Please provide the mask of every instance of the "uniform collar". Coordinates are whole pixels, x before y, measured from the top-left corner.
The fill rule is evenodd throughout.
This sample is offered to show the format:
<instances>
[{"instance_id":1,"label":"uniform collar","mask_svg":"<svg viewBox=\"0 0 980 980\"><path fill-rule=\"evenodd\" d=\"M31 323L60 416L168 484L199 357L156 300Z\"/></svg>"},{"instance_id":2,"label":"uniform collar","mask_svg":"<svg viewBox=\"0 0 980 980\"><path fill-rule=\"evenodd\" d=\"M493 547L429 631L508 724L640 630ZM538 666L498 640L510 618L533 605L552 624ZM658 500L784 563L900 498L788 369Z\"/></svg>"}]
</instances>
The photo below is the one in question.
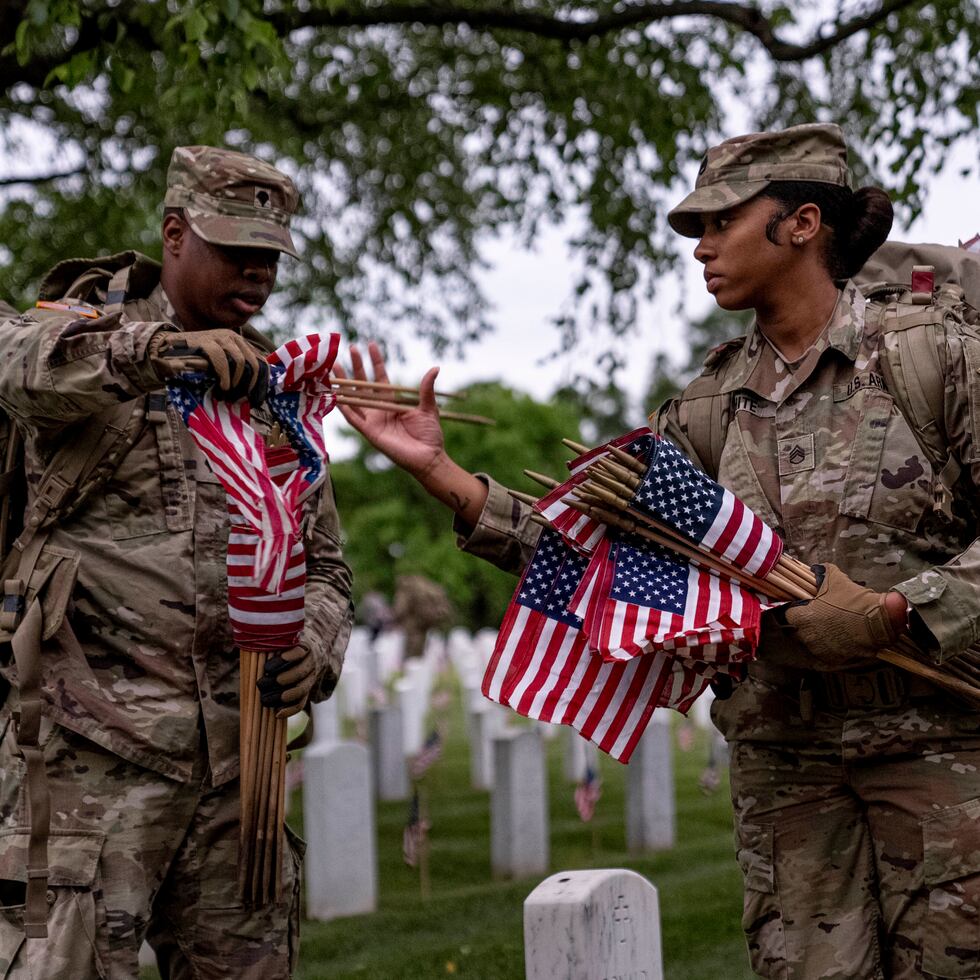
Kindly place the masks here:
<instances>
[{"instance_id":1,"label":"uniform collar","mask_svg":"<svg viewBox=\"0 0 980 980\"><path fill-rule=\"evenodd\" d=\"M158 304L163 313L164 318L172 322L179 327L183 326L180 322L162 284L158 283L149 298L150 302ZM276 345L264 334L250 324L245 324L240 331L241 335L253 345L266 352L270 352L276 349Z\"/></svg>"},{"instance_id":2,"label":"uniform collar","mask_svg":"<svg viewBox=\"0 0 980 980\"><path fill-rule=\"evenodd\" d=\"M866 299L853 281L847 280L838 295L838 300L826 326L814 344L824 349L833 348L853 362L859 353L864 335ZM729 393L741 389L752 390L763 397L767 397L768 384L764 384L757 388L756 381L759 364L765 353L773 350L759 329L757 322L753 321L745 343L739 352L721 387L721 393Z\"/></svg>"}]
</instances>

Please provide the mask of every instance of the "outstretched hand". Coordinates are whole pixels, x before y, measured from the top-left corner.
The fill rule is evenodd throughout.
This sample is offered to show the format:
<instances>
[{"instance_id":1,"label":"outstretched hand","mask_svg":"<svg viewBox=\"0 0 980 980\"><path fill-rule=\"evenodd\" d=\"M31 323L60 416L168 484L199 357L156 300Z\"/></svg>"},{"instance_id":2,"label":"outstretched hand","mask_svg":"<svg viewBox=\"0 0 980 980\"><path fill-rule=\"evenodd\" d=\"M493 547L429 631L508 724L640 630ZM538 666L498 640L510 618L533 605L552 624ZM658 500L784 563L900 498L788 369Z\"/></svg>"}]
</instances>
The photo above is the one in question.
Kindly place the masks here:
<instances>
[{"instance_id":1,"label":"outstretched hand","mask_svg":"<svg viewBox=\"0 0 980 980\"><path fill-rule=\"evenodd\" d=\"M431 368L420 382L419 406L409 411L339 404L339 408L347 422L371 444L400 467L417 477L421 477L439 462L444 452L444 443L434 389L438 368ZM378 345L370 341L368 348L374 379L368 379L362 355L356 347L351 346L351 373L349 377L340 365L334 364L333 373L337 378L359 381L389 382L384 358ZM363 393L375 400L383 399L395 402L394 394L366 388ZM343 393L350 397L357 397L357 388L349 387Z\"/></svg>"}]
</instances>

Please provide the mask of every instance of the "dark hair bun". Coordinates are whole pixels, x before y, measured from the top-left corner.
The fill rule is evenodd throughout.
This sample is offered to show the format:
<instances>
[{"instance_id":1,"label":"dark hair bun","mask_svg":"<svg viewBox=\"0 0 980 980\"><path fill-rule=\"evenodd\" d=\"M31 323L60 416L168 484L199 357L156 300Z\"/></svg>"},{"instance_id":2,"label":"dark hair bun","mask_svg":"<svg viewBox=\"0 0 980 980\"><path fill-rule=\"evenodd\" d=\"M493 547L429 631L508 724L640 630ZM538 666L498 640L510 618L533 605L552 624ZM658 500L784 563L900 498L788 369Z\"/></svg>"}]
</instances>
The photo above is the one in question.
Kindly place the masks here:
<instances>
[{"instance_id":1,"label":"dark hair bun","mask_svg":"<svg viewBox=\"0 0 980 980\"><path fill-rule=\"evenodd\" d=\"M894 216L893 206L887 193L878 187L864 187L854 192L850 205L850 223L845 233L839 234L837 245L839 252L842 276L846 278L855 275L863 266L868 259L885 241L891 229Z\"/></svg>"}]
</instances>

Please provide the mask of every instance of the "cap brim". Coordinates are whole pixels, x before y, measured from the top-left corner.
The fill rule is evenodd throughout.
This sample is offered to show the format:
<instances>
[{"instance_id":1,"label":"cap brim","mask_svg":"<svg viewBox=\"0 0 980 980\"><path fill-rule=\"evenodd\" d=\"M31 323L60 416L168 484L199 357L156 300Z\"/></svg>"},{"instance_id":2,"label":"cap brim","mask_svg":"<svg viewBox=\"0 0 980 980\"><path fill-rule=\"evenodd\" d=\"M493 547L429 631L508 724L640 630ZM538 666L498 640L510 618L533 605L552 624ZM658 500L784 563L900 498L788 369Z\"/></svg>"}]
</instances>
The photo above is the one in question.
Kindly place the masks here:
<instances>
[{"instance_id":1,"label":"cap brim","mask_svg":"<svg viewBox=\"0 0 980 980\"><path fill-rule=\"evenodd\" d=\"M238 216L208 214L185 207L185 215L193 231L202 239L212 244L224 246L275 249L299 259L299 256L288 228L274 222Z\"/></svg>"},{"instance_id":2,"label":"cap brim","mask_svg":"<svg viewBox=\"0 0 980 980\"><path fill-rule=\"evenodd\" d=\"M721 212L746 202L757 195L773 182L769 180L709 184L695 189L667 214L667 220L673 230L684 237L693 238L700 238L703 233L702 215Z\"/></svg>"}]
</instances>

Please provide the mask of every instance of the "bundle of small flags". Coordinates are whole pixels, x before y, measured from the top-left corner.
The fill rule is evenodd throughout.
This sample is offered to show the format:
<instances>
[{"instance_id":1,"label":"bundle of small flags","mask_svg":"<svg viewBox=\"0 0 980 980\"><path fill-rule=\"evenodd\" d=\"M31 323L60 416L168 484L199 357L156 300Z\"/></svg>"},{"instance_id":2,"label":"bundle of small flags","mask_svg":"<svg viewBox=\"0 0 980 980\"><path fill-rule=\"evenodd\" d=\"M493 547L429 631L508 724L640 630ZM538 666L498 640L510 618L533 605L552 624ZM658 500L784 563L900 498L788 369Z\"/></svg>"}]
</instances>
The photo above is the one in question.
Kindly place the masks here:
<instances>
[{"instance_id":1,"label":"bundle of small flags","mask_svg":"<svg viewBox=\"0 0 980 980\"><path fill-rule=\"evenodd\" d=\"M628 761L655 707L665 706L686 712L716 676L740 679L758 644L761 613L772 600L812 596L813 572L782 554L782 543L776 534L734 495L701 472L669 442L643 427L591 450L568 443L581 453L569 463L570 477L537 501L530 498L546 527L503 620L483 682L483 695L532 718L571 726L617 760Z\"/></svg>"},{"instance_id":2,"label":"bundle of small flags","mask_svg":"<svg viewBox=\"0 0 980 980\"><path fill-rule=\"evenodd\" d=\"M262 706L255 686L269 656L297 645L304 625L306 565L302 528L314 509L315 493L325 480L327 455L323 434L323 420L336 401L329 374L338 353L339 334L313 334L288 341L268 356L270 385L265 405L274 422L268 442L253 426L249 401L232 402L216 398L211 376L197 372L170 380L167 393L227 494L229 519L227 562L228 608L232 637L240 651L240 707L241 807L239 862L242 897L257 904L281 900L286 780L286 721Z\"/></svg>"}]
</instances>

